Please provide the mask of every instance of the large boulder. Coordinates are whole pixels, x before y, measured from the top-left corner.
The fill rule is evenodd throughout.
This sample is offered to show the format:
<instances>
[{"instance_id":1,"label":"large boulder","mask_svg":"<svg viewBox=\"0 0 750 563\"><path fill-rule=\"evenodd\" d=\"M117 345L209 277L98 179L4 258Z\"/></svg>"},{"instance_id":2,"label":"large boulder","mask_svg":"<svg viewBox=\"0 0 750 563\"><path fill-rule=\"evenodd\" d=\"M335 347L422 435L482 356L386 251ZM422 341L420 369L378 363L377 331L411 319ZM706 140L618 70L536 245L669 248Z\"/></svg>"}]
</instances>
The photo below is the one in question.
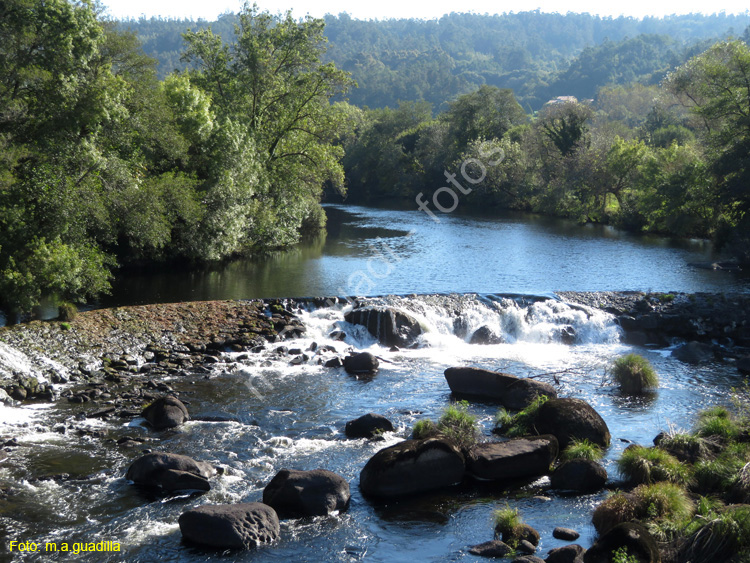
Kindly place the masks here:
<instances>
[{"instance_id":1,"label":"large boulder","mask_svg":"<svg viewBox=\"0 0 750 563\"><path fill-rule=\"evenodd\" d=\"M550 466L556 458L558 451L557 439L551 435L528 438L520 438L502 442L496 442L484 443L473 446L467 454L466 463L468 472L476 478L488 480L499 480L532 477L548 474L550 470Z\"/></svg>"},{"instance_id":2,"label":"large boulder","mask_svg":"<svg viewBox=\"0 0 750 563\"><path fill-rule=\"evenodd\" d=\"M530 525L521 522L511 529L502 529L500 524L495 527L495 539L501 538L503 542L516 544L522 541L526 541L534 547L538 546L540 539L540 535L538 531Z\"/></svg>"},{"instance_id":3,"label":"large boulder","mask_svg":"<svg viewBox=\"0 0 750 563\"><path fill-rule=\"evenodd\" d=\"M379 361L375 356L368 352L363 352L345 357L343 363L346 372L354 375L363 374L372 374L376 372L379 366Z\"/></svg>"},{"instance_id":4,"label":"large boulder","mask_svg":"<svg viewBox=\"0 0 750 563\"><path fill-rule=\"evenodd\" d=\"M445 370L444 375L453 394L460 397L478 398L482 400L498 402L508 409L513 410L520 410L526 407L537 397L543 395L552 398L557 398L557 393L552 385L532 379L519 378L509 374L472 367L453 367Z\"/></svg>"},{"instance_id":5,"label":"large boulder","mask_svg":"<svg viewBox=\"0 0 750 563\"><path fill-rule=\"evenodd\" d=\"M573 439L581 440L586 439L602 447L610 446L611 437L607 425L600 415L587 403L583 400L570 398L562 398L549 400L541 406L534 421L534 427L539 434L552 434L557 437L561 451L567 447Z\"/></svg>"},{"instance_id":6,"label":"large boulder","mask_svg":"<svg viewBox=\"0 0 750 563\"><path fill-rule=\"evenodd\" d=\"M640 563L660 563L660 556L657 542L644 526L634 522L620 523L601 536L586 552L583 559L584 563L610 563L612 559L612 553L619 548L625 547L628 555L635 556Z\"/></svg>"},{"instance_id":7,"label":"large boulder","mask_svg":"<svg viewBox=\"0 0 750 563\"><path fill-rule=\"evenodd\" d=\"M347 510L350 498L350 490L348 482L342 477L330 471L321 469L305 471L282 469L275 476L263 491L263 502L273 508L280 518L297 518L309 516L324 516L336 511Z\"/></svg>"},{"instance_id":8,"label":"large boulder","mask_svg":"<svg viewBox=\"0 0 750 563\"><path fill-rule=\"evenodd\" d=\"M546 559L545 558L545 563L583 563L586 550L581 546L577 544L571 544L563 547L550 550Z\"/></svg>"},{"instance_id":9,"label":"large boulder","mask_svg":"<svg viewBox=\"0 0 750 563\"><path fill-rule=\"evenodd\" d=\"M380 343L389 346L407 347L413 345L422 333L422 329L417 319L406 313L395 308L371 307L363 307L352 310L345 315L345 321L366 327L371 334L377 338Z\"/></svg>"},{"instance_id":10,"label":"large boulder","mask_svg":"<svg viewBox=\"0 0 750 563\"><path fill-rule=\"evenodd\" d=\"M607 480L607 473L604 467L595 461L587 459L573 459L563 463L551 474L551 485L553 489L574 491L585 493L595 492L603 488Z\"/></svg>"},{"instance_id":11,"label":"large boulder","mask_svg":"<svg viewBox=\"0 0 750 563\"><path fill-rule=\"evenodd\" d=\"M458 484L462 481L465 471L465 461L463 455L453 443L439 438L433 438L424 440L407 440L379 451L370 459L361 472L360 477L360 489L365 496L386 498L402 496L434 490Z\"/></svg>"},{"instance_id":12,"label":"large boulder","mask_svg":"<svg viewBox=\"0 0 750 563\"><path fill-rule=\"evenodd\" d=\"M126 479L133 481L136 485L159 488L167 492L189 490L210 491L209 478L217 472L210 463L194 460L187 456L169 453L149 453L135 460L127 470Z\"/></svg>"},{"instance_id":13,"label":"large boulder","mask_svg":"<svg viewBox=\"0 0 750 563\"><path fill-rule=\"evenodd\" d=\"M187 409L183 403L175 397L171 396L166 396L156 400L145 408L141 414L151 425L156 430L160 430L179 426L190 419Z\"/></svg>"},{"instance_id":14,"label":"large boulder","mask_svg":"<svg viewBox=\"0 0 750 563\"><path fill-rule=\"evenodd\" d=\"M219 505L206 505L187 510L180 515L178 522L183 538L197 544L214 548L227 549L247 549L276 540L279 536L280 528L278 517L273 508L261 503L250 503Z\"/></svg>"},{"instance_id":15,"label":"large boulder","mask_svg":"<svg viewBox=\"0 0 750 563\"><path fill-rule=\"evenodd\" d=\"M345 428L345 435L350 438L371 438L383 432L393 432L394 428L391 422L383 416L373 413L369 413L354 420L347 422Z\"/></svg>"}]
</instances>

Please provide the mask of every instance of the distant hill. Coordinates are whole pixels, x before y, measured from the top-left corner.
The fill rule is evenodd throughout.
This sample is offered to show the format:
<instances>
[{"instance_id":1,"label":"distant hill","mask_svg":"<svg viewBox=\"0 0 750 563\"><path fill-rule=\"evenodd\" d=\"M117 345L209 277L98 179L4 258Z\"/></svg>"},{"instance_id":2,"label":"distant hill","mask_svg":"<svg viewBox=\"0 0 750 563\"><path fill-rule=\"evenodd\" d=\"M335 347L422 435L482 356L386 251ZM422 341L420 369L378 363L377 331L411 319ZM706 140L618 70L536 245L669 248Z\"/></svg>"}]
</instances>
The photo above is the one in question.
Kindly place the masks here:
<instances>
[{"instance_id":1,"label":"distant hill","mask_svg":"<svg viewBox=\"0 0 750 563\"><path fill-rule=\"evenodd\" d=\"M347 96L356 105L374 107L393 107L403 100L427 100L437 110L444 109L445 102L461 94L473 91L483 84L512 89L526 110L537 109L552 96L569 95L585 98L593 97L600 86L641 81L645 83L658 82L666 72L712 42L731 36L741 36L750 24L750 15L691 15L638 19L624 17L606 18L584 14L549 14L535 11L501 15L451 14L436 20L399 19L379 21L355 20L345 14L325 17L329 47L327 58L352 74L359 86ZM134 31L142 41L145 52L159 60L161 77L185 65L179 60L182 49L181 33L186 30L210 27L226 39L232 39L236 16L223 14L216 22L184 20L144 19L119 22L122 27Z\"/></svg>"}]
</instances>

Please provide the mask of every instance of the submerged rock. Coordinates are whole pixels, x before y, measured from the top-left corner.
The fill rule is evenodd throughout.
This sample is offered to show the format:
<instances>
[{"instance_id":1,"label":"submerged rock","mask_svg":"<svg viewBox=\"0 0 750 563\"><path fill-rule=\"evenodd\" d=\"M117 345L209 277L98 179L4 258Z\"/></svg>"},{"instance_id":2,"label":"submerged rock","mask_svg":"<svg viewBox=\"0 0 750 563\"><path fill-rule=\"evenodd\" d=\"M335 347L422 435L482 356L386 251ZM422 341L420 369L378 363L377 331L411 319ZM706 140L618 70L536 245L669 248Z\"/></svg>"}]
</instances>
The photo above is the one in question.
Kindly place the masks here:
<instances>
[{"instance_id":1,"label":"submerged rock","mask_svg":"<svg viewBox=\"0 0 750 563\"><path fill-rule=\"evenodd\" d=\"M494 558L501 557L505 557L514 551L510 546L498 540L493 540L473 546L469 549L469 553L483 557L490 557Z\"/></svg>"},{"instance_id":2,"label":"submerged rock","mask_svg":"<svg viewBox=\"0 0 750 563\"><path fill-rule=\"evenodd\" d=\"M446 440L435 438L423 440L408 440L379 451L371 458L360 473L360 489L365 496L386 498L404 496L444 488L460 483L464 477L465 469L464 457L454 444Z\"/></svg>"},{"instance_id":3,"label":"submerged rock","mask_svg":"<svg viewBox=\"0 0 750 563\"><path fill-rule=\"evenodd\" d=\"M557 393L552 385L528 378L519 378L509 374L472 367L452 367L445 370L444 375L453 394L461 396L499 402L505 407L511 410L520 410L526 407L536 398L543 395L552 398L557 398Z\"/></svg>"},{"instance_id":4,"label":"submerged rock","mask_svg":"<svg viewBox=\"0 0 750 563\"><path fill-rule=\"evenodd\" d=\"M278 517L274 509L264 504L255 502L251 503L216 505L206 505L187 510L180 515L178 522L183 538L194 543L205 546L224 549L247 549L276 540L279 536L280 528Z\"/></svg>"},{"instance_id":5,"label":"submerged rock","mask_svg":"<svg viewBox=\"0 0 750 563\"><path fill-rule=\"evenodd\" d=\"M549 400L541 406L534 421L534 426L539 434L552 434L558 439L560 450L564 450L574 439L581 440L587 439L602 447L608 447L611 440L610 433L604 419L586 402L580 399L562 398Z\"/></svg>"},{"instance_id":6,"label":"submerged rock","mask_svg":"<svg viewBox=\"0 0 750 563\"><path fill-rule=\"evenodd\" d=\"M149 453L139 458L132 463L127 472L125 478L139 485L160 488L167 492L189 490L210 491L209 478L217 472L210 463L195 460L187 456L170 453Z\"/></svg>"},{"instance_id":7,"label":"submerged rock","mask_svg":"<svg viewBox=\"0 0 750 563\"><path fill-rule=\"evenodd\" d=\"M680 361L691 364L698 364L707 362L714 359L713 347L705 343L694 341L692 341L679 346L672 351L671 355Z\"/></svg>"},{"instance_id":8,"label":"submerged rock","mask_svg":"<svg viewBox=\"0 0 750 563\"><path fill-rule=\"evenodd\" d=\"M336 511L347 510L350 498L350 490L348 482L342 477L330 471L320 469L308 471L281 469L263 490L263 502L275 509L280 518L299 518L309 516L324 516Z\"/></svg>"},{"instance_id":9,"label":"submerged rock","mask_svg":"<svg viewBox=\"0 0 750 563\"><path fill-rule=\"evenodd\" d=\"M558 451L557 439L551 435L532 438L523 438L515 439L504 442L495 442L479 444L470 449L466 457L467 471L476 478L490 480L500 480L540 476L549 473L551 464L556 458Z\"/></svg>"},{"instance_id":10,"label":"submerged rock","mask_svg":"<svg viewBox=\"0 0 750 563\"><path fill-rule=\"evenodd\" d=\"M364 307L351 310L345 316L345 320L350 323L366 327L371 334L376 337L381 344L388 346L408 347L416 343L417 338L422 334L422 329L418 321L412 316L395 308L369 307Z\"/></svg>"},{"instance_id":11,"label":"submerged rock","mask_svg":"<svg viewBox=\"0 0 750 563\"><path fill-rule=\"evenodd\" d=\"M190 419L187 409L183 403L175 397L171 396L166 396L158 399L146 407L141 414L151 425L156 430L160 430L179 426Z\"/></svg>"},{"instance_id":12,"label":"submerged rock","mask_svg":"<svg viewBox=\"0 0 750 563\"><path fill-rule=\"evenodd\" d=\"M347 422L345 428L345 433L348 438L371 438L383 432L392 432L394 428L391 422L384 416L373 413L369 413L354 420Z\"/></svg>"}]
</instances>

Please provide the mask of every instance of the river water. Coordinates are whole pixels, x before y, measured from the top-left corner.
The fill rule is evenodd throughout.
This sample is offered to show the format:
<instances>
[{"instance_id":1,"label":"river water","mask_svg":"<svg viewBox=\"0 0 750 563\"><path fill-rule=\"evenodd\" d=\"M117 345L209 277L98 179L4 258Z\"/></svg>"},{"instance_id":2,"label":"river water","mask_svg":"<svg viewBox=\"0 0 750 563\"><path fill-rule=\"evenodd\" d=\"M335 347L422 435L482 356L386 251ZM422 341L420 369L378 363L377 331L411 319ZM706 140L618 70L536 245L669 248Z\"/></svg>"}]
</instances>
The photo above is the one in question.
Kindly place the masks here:
<instances>
[{"instance_id":1,"label":"river water","mask_svg":"<svg viewBox=\"0 0 750 563\"><path fill-rule=\"evenodd\" d=\"M452 400L442 372L449 366L474 365L524 376L547 374L546 381L557 381L559 395L587 399L604 418L614 438L604 462L612 480L618 479L615 461L630 441L648 445L660 429L689 427L700 408L729 401L730 390L743 382L732 364L689 366L670 357L670 349L637 348L619 342L620 331L609 315L556 301L504 296L499 293L549 294L555 290L648 289L664 291L747 290L741 277L686 266L689 261L712 261L711 251L698 241L676 246L664 240L631 237L608 230L526 218L485 219L450 216L438 224L414 212L328 207L331 227L327 239L262 262L231 264L224 271L121 279L117 288L118 303L164 300L351 294L387 295L377 302L403 309L418 317L426 330L418 348L391 352L361 328L344 323L342 306L298 310L308 330L306 337L286 346L307 349L312 343L333 345L339 352L368 349L385 360L376 376L362 380L318 364L316 354L302 365L290 366L290 357L271 353L276 344L257 356L226 353L209 376L175 377L167 382L184 398L193 417L224 417L226 422L192 421L175 430L159 433L145 429L140 418L133 421L85 419L83 406L63 402L0 407L0 437L17 441L0 463L0 559L24 561L64 559L51 554L9 555L7 541L64 542L119 541L124 552L79 555L80 561L473 561L467 547L492 539L492 510L510 505L541 533L540 556L565 543L551 537L555 525L578 529L585 548L595 540L590 511L607 493L568 497L545 489L546 480L488 485L469 481L453 489L382 504L364 500L358 489L359 472L375 451L408 437L415 420L437 417ZM182 544L176 518L186 508L202 504L261 500L263 487L282 468L326 468L342 475L351 483L352 499L349 511L328 517L284 522L279 542L248 552L212 553ZM140 455L140 447L120 448L114 442L125 435L151 440L142 447L188 455L223 466L226 473L212 480L212 491L202 496L154 497L136 489L122 478L129 464ZM640 399L623 398L608 381L607 369L613 358L632 350L645 355L655 366L661 379L658 392ZM381 442L345 439L344 423L369 411L386 415L397 429ZM478 418L484 439L490 439L497 406L473 402L468 410ZM503 335L506 343L488 346L468 344L469 334L484 325ZM559 342L560 327L574 326L577 338L573 346ZM337 328L348 334L344 342L331 340L328 335ZM462 319L467 335L454 333L456 315ZM3 349L21 371L23 358ZM44 479L64 472L68 478Z\"/></svg>"}]
</instances>

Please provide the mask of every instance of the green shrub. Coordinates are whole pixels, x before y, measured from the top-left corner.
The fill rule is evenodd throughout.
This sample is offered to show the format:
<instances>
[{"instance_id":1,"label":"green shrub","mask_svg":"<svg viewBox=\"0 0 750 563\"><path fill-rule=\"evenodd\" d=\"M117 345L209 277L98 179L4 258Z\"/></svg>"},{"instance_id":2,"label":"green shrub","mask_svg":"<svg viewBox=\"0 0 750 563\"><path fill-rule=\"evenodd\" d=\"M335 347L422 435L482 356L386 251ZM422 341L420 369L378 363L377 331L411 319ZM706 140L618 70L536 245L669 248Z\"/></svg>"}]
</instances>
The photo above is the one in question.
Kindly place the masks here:
<instances>
[{"instance_id":1,"label":"green shrub","mask_svg":"<svg viewBox=\"0 0 750 563\"><path fill-rule=\"evenodd\" d=\"M61 330L66 331L72 330L71 329L71 324L67 322L61 322L60 325Z\"/></svg>"},{"instance_id":2,"label":"green shrub","mask_svg":"<svg viewBox=\"0 0 750 563\"><path fill-rule=\"evenodd\" d=\"M439 432L437 427L433 421L426 419L424 420L420 420L416 422L413 428L413 437L418 440L430 438L437 436Z\"/></svg>"},{"instance_id":3,"label":"green shrub","mask_svg":"<svg viewBox=\"0 0 750 563\"><path fill-rule=\"evenodd\" d=\"M528 406L514 415L510 415L505 409L500 409L496 416L495 420L501 434L511 437L515 437L527 435L532 433L534 423L538 411L550 398L545 395L540 395L533 400Z\"/></svg>"},{"instance_id":4,"label":"green shrub","mask_svg":"<svg viewBox=\"0 0 750 563\"><path fill-rule=\"evenodd\" d=\"M612 552L612 563L640 563L640 560L637 556L628 554L628 550L626 546L622 546Z\"/></svg>"},{"instance_id":5,"label":"green shrub","mask_svg":"<svg viewBox=\"0 0 750 563\"><path fill-rule=\"evenodd\" d=\"M512 534L513 530L523 522L518 509L509 508L511 507L506 504L505 508L495 510L493 514L493 518L496 532L503 534Z\"/></svg>"},{"instance_id":6,"label":"green shrub","mask_svg":"<svg viewBox=\"0 0 750 563\"><path fill-rule=\"evenodd\" d=\"M747 561L747 554L750 549L750 508L747 504L728 507L712 518L699 520L700 526L690 534L679 553L679 560L694 563L713 563L721 561Z\"/></svg>"},{"instance_id":7,"label":"green shrub","mask_svg":"<svg viewBox=\"0 0 750 563\"><path fill-rule=\"evenodd\" d=\"M665 482L640 485L634 489L632 493L636 500L639 515L641 519L660 520L669 520L677 524L686 524L695 512L695 506L685 490L677 484Z\"/></svg>"},{"instance_id":8,"label":"green shrub","mask_svg":"<svg viewBox=\"0 0 750 563\"><path fill-rule=\"evenodd\" d=\"M68 302L64 302L59 305L58 310L58 320L65 322L73 321L76 317L78 312L77 307L72 303Z\"/></svg>"},{"instance_id":9,"label":"green shrub","mask_svg":"<svg viewBox=\"0 0 750 563\"><path fill-rule=\"evenodd\" d=\"M619 471L633 483L652 483L662 481L669 481L674 483L687 484L691 479L690 468L665 451L659 448L648 448L641 446L629 446L623 452L618 464Z\"/></svg>"},{"instance_id":10,"label":"green shrub","mask_svg":"<svg viewBox=\"0 0 750 563\"><path fill-rule=\"evenodd\" d=\"M478 435L477 423L476 418L468 413L468 404L465 400L451 405L446 408L439 420L437 426L439 433L451 439L463 449L469 448L476 443Z\"/></svg>"},{"instance_id":11,"label":"green shrub","mask_svg":"<svg viewBox=\"0 0 750 563\"><path fill-rule=\"evenodd\" d=\"M699 418L696 431L699 436L706 437L714 437L723 441L731 441L736 440L741 431L739 426L734 418L728 409L720 406L716 406L703 411L699 414Z\"/></svg>"},{"instance_id":12,"label":"green shrub","mask_svg":"<svg viewBox=\"0 0 750 563\"><path fill-rule=\"evenodd\" d=\"M732 444L727 447L716 459L698 462L694 467L694 481L693 490L701 494L717 494L725 496L733 489L741 488L740 480L749 455L747 444Z\"/></svg>"},{"instance_id":13,"label":"green shrub","mask_svg":"<svg viewBox=\"0 0 750 563\"><path fill-rule=\"evenodd\" d=\"M658 387L659 382L657 374L647 359L639 355L630 353L615 360L612 370L614 378L621 390L625 393L634 394L638 394L642 393L646 390Z\"/></svg>"},{"instance_id":14,"label":"green shrub","mask_svg":"<svg viewBox=\"0 0 750 563\"><path fill-rule=\"evenodd\" d=\"M560 456L561 461L566 461L576 459L584 459L596 461L602 458L603 452L601 448L587 439L579 440L574 439L565 449Z\"/></svg>"}]
</instances>

